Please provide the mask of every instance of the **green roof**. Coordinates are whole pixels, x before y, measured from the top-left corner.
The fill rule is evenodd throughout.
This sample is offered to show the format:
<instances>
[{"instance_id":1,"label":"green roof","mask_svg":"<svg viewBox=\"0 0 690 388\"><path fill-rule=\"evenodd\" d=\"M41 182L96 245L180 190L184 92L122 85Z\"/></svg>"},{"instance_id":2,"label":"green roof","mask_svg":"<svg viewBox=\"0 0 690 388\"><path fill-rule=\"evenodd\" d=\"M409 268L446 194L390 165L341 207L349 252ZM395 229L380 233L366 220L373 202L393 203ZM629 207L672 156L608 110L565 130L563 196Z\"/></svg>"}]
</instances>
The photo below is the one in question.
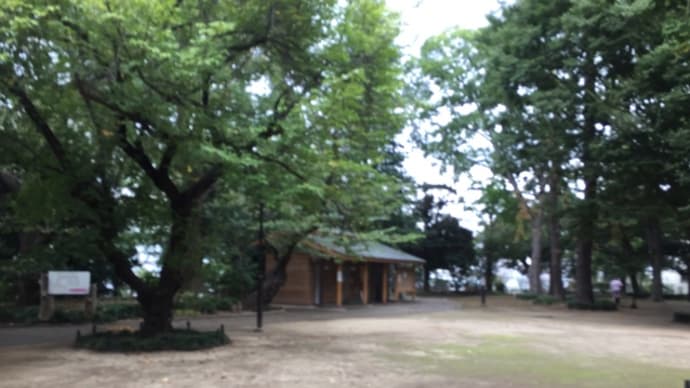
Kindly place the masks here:
<instances>
[{"instance_id":1,"label":"green roof","mask_svg":"<svg viewBox=\"0 0 690 388\"><path fill-rule=\"evenodd\" d=\"M312 235L306 238L308 246L315 244L329 251L345 256L351 256L360 257L363 259L373 259L383 261L411 263L420 264L424 264L425 260L392 247L378 242L372 241L352 244L346 247L338 243L336 239L332 237Z\"/></svg>"}]
</instances>

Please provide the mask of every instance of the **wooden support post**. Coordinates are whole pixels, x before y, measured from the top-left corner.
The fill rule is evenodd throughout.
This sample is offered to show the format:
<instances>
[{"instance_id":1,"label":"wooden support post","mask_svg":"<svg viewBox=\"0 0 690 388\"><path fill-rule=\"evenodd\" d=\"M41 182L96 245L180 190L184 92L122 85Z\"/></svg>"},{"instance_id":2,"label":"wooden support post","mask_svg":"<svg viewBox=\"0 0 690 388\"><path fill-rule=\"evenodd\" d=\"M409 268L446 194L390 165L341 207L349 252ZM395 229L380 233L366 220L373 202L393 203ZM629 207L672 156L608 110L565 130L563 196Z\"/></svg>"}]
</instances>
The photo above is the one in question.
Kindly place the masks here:
<instances>
[{"instance_id":1,"label":"wooden support post","mask_svg":"<svg viewBox=\"0 0 690 388\"><path fill-rule=\"evenodd\" d=\"M363 262L361 268L361 274L362 294L361 292L362 298L362 304L368 304L369 300L369 267L367 262Z\"/></svg>"},{"instance_id":2,"label":"wooden support post","mask_svg":"<svg viewBox=\"0 0 690 388\"><path fill-rule=\"evenodd\" d=\"M388 299L388 264L383 263L385 264L381 265L383 266L382 273L382 303L387 303Z\"/></svg>"},{"instance_id":3,"label":"wooden support post","mask_svg":"<svg viewBox=\"0 0 690 388\"><path fill-rule=\"evenodd\" d=\"M42 321L46 321L50 320L53 316L55 308L54 301L54 297L48 293L48 277L47 273L42 273L39 280L40 290L40 303L39 310L38 319Z\"/></svg>"},{"instance_id":4,"label":"wooden support post","mask_svg":"<svg viewBox=\"0 0 690 388\"><path fill-rule=\"evenodd\" d=\"M338 263L337 266L336 277L336 305L339 307L343 306L342 305L342 286L343 282L342 263Z\"/></svg>"},{"instance_id":5,"label":"wooden support post","mask_svg":"<svg viewBox=\"0 0 690 388\"><path fill-rule=\"evenodd\" d=\"M399 301L400 299L399 289L399 285L401 281L401 277L396 264L393 264L395 269L394 274L393 294L391 300L395 301Z\"/></svg>"}]
</instances>

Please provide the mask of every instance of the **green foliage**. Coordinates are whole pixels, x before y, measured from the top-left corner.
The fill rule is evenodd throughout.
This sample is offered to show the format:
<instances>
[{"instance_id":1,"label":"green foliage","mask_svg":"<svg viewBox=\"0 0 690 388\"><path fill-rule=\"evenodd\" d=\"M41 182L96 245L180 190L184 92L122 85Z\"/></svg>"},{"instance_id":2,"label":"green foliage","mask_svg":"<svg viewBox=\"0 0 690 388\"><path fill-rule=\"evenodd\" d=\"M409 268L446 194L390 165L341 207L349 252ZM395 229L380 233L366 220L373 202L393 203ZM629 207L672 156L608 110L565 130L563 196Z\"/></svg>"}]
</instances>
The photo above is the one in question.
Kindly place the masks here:
<instances>
[{"instance_id":1,"label":"green foliage","mask_svg":"<svg viewBox=\"0 0 690 388\"><path fill-rule=\"evenodd\" d=\"M676 322L686 324L690 324L690 313L682 312L674 312L673 317L673 321Z\"/></svg>"},{"instance_id":2,"label":"green foliage","mask_svg":"<svg viewBox=\"0 0 690 388\"><path fill-rule=\"evenodd\" d=\"M425 269L427 273L439 269L448 269L454 278L454 284L457 291L470 273L472 266L476 264L476 258L474 249L472 232L460 226L460 221L454 217L440 212L445 205L443 200L436 200L433 195L427 194L415 204L415 216L423 225L423 237L400 244L401 248L426 260ZM439 279L435 279L435 286L441 290L446 290L446 284ZM429 285L425 284L425 288Z\"/></svg>"},{"instance_id":3,"label":"green foliage","mask_svg":"<svg viewBox=\"0 0 690 388\"><path fill-rule=\"evenodd\" d=\"M141 308L138 304L130 303L105 303L98 306L95 316L91 319L83 310L79 310L60 308L56 308L54 315L50 322L59 323L69 323L73 324L89 322L96 322L103 323L126 319L140 318L142 315ZM16 307L12 306L0 307L0 322L8 322L26 324L39 323L38 316L39 306Z\"/></svg>"},{"instance_id":4,"label":"green foliage","mask_svg":"<svg viewBox=\"0 0 690 388\"><path fill-rule=\"evenodd\" d=\"M504 231L514 229L518 241L529 235L522 225L527 220L536 221L535 213L549 217L549 232L564 242L558 246L575 259L578 293L582 303L591 298L591 265L610 274L635 274L651 263L655 270L654 294L662 294L660 268L668 265L661 257L659 240L684 240L688 235L687 211L690 186L687 171L690 139L688 48L687 2L681 1L658 2L640 1L607 2L587 1L582 2L523 0L503 5L501 11L489 17L489 26L475 32L455 30L428 39L416 64L416 92L421 102L415 109L420 129L416 140L425 151L462 173L477 154L500 180L509 182L523 207L509 215L515 218L492 219L498 212L486 203L482 211L490 220L479 239L487 261L511 255L508 248L513 237ZM470 150L467 144L478 132L492 142L489 150ZM539 244L542 227L535 227L532 257L541 251ZM495 187L481 184L489 198ZM449 115L449 120L438 120L438 114Z\"/></svg>"},{"instance_id":5,"label":"green foliage","mask_svg":"<svg viewBox=\"0 0 690 388\"><path fill-rule=\"evenodd\" d=\"M524 292L526 293L520 293L515 295L516 298L522 300L534 300L540 295L531 293Z\"/></svg>"},{"instance_id":6,"label":"green foliage","mask_svg":"<svg viewBox=\"0 0 690 388\"><path fill-rule=\"evenodd\" d=\"M228 311L232 309L232 305L237 302L237 299L230 297L224 297L213 295L202 294L202 295L190 292L184 292L178 296L175 306L178 309L195 311L206 314L213 314L220 310L224 311Z\"/></svg>"},{"instance_id":7,"label":"green foliage","mask_svg":"<svg viewBox=\"0 0 690 388\"><path fill-rule=\"evenodd\" d=\"M125 319L141 318L142 314L140 305L133 303L103 303L98 305L97 311L94 320L97 322L112 322Z\"/></svg>"},{"instance_id":8,"label":"green foliage","mask_svg":"<svg viewBox=\"0 0 690 388\"><path fill-rule=\"evenodd\" d=\"M500 293L502 294L506 292L506 286L504 282L500 279L495 279L494 281L494 285L493 285L495 292Z\"/></svg>"},{"instance_id":9,"label":"green foliage","mask_svg":"<svg viewBox=\"0 0 690 388\"><path fill-rule=\"evenodd\" d=\"M0 7L0 71L8 76L0 80L0 116L3 120L0 165L21 171L23 184L12 213L18 230L39 230L51 237L40 257L21 252L16 266L28 265L34 257L41 267L51 267L50 257L60 257L68 268L90 268L104 284L113 278L113 267L133 291L145 294L184 288L198 278L205 264L224 268L225 279L208 277L215 291L239 297L248 290L251 267L232 262L256 238L248 232L257 230L255 211L260 202L266 204L270 228L298 236L309 230L335 227L356 232L368 231L400 205L401 183L387 164L390 148L406 121L402 111L400 49L395 43L399 22L381 0L273 2L258 1L194 2L118 2L62 0L48 7L43 1L3 2ZM142 246L161 246L160 275L140 278L128 270L136 267L135 248Z\"/></svg>"},{"instance_id":10,"label":"green foliage","mask_svg":"<svg viewBox=\"0 0 690 388\"><path fill-rule=\"evenodd\" d=\"M578 302L574 300L569 300L567 303L567 307L570 309L581 310L604 311L615 311L619 308L614 301L608 300L595 300L594 303L584 303Z\"/></svg>"},{"instance_id":11,"label":"green foliage","mask_svg":"<svg viewBox=\"0 0 690 388\"><path fill-rule=\"evenodd\" d=\"M74 347L104 352L136 352L175 351L191 351L211 348L229 344L230 340L223 331L203 332L191 330L175 330L150 336L135 332L122 331L118 332L103 332L77 337Z\"/></svg>"},{"instance_id":12,"label":"green foliage","mask_svg":"<svg viewBox=\"0 0 690 388\"><path fill-rule=\"evenodd\" d=\"M27 306L23 307L7 306L0 306L0 322L25 323L32 323L37 321L39 311L38 306Z\"/></svg>"},{"instance_id":13,"label":"green foliage","mask_svg":"<svg viewBox=\"0 0 690 388\"><path fill-rule=\"evenodd\" d=\"M548 295L538 295L533 299L533 303L536 305L550 305L562 303L563 301L562 299L558 298Z\"/></svg>"}]
</instances>

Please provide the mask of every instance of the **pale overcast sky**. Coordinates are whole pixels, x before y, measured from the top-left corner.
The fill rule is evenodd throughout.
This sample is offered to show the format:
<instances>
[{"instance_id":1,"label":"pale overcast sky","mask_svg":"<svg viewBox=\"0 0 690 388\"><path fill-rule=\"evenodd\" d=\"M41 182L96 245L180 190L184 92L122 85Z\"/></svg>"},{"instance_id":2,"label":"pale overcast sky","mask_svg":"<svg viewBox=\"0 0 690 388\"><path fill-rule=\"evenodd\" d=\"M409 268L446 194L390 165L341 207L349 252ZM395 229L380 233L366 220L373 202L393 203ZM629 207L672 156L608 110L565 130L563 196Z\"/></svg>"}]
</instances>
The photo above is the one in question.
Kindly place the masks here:
<instances>
[{"instance_id":1,"label":"pale overcast sky","mask_svg":"<svg viewBox=\"0 0 690 388\"><path fill-rule=\"evenodd\" d=\"M401 15L402 31L398 41L407 55L418 56L420 48L426 39L455 27L474 29L487 25L486 15L498 9L500 3L495 0L387 0L388 7ZM422 152L408 143L406 149L408 156L403 165L408 172L419 183L446 184L456 189L459 197L464 199L465 204L455 203L447 207L447 211L454 216L459 218L462 225L475 232L479 230L479 217L475 212L465 209L465 205L471 205L481 194L475 190L470 190L471 181L484 181L490 177L490 171L484 167L476 166L471 170L469 175L461 176L458 182L454 182L452 174L440 174L439 164L430 158L425 158ZM488 145L486 141L475 139L474 146L483 147ZM407 141L407 134L400 140Z\"/></svg>"}]
</instances>

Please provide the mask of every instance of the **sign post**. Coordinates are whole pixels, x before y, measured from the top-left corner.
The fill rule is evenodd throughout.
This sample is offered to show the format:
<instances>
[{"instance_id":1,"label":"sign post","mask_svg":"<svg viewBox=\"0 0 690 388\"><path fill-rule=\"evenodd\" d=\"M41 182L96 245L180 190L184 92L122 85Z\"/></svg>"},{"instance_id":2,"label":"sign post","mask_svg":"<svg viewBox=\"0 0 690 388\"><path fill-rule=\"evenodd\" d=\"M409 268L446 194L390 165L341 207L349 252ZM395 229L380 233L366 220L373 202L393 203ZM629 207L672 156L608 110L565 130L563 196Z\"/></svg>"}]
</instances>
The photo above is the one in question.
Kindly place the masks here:
<instances>
[{"instance_id":1,"label":"sign post","mask_svg":"<svg viewBox=\"0 0 690 388\"><path fill-rule=\"evenodd\" d=\"M55 295L72 296L90 296L86 302L86 313L92 316L95 312L96 304L96 286L91 284L90 272L86 271L50 271L46 274L41 274L39 281L40 293L39 320L46 321L51 319L55 310Z\"/></svg>"}]
</instances>

